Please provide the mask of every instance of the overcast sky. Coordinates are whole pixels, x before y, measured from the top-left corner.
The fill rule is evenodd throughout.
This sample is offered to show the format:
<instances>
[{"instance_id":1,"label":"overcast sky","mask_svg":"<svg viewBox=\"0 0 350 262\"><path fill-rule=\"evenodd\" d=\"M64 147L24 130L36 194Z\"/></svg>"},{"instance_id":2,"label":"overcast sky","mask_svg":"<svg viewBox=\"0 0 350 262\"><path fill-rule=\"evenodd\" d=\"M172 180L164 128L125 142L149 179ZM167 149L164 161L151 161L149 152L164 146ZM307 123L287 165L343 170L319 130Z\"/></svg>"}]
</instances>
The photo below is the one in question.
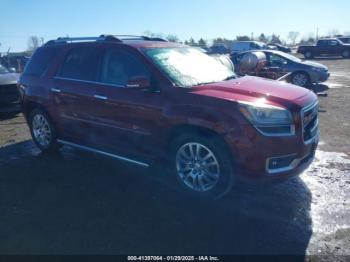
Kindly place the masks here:
<instances>
[{"instance_id":1,"label":"overcast sky","mask_svg":"<svg viewBox=\"0 0 350 262\"><path fill-rule=\"evenodd\" d=\"M270 34L275 33L285 39L289 31L298 31L303 36L316 33L318 27L322 36L336 29L339 33L350 32L350 0L295 0L291 1L259 0L240 1L236 0L120 0L33 0L29 1L11 0L0 0L1 19L0 26L0 52L7 51L10 46L12 51L22 51L26 49L28 37L32 35L43 37L45 41L66 35L73 36L96 36L103 33L122 34L141 34L148 30L156 33L175 34L182 40L192 37L196 39L202 37L209 40L216 37L234 38L238 35L252 35L257 36L261 33Z\"/></svg>"}]
</instances>

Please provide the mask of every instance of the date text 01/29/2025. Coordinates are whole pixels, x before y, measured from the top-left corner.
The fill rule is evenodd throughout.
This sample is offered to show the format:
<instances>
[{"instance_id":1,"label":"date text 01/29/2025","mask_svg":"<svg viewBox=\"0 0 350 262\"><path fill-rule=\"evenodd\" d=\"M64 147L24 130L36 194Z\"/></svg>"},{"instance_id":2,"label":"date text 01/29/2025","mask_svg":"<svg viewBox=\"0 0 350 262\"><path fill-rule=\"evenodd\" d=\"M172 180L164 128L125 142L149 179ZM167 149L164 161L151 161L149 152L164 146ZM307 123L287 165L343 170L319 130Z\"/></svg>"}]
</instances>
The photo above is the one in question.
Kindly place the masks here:
<instances>
[{"instance_id":1,"label":"date text 01/29/2025","mask_svg":"<svg viewBox=\"0 0 350 262\"><path fill-rule=\"evenodd\" d=\"M127 259L129 261L220 261L220 259L218 257L214 256L128 256Z\"/></svg>"}]
</instances>

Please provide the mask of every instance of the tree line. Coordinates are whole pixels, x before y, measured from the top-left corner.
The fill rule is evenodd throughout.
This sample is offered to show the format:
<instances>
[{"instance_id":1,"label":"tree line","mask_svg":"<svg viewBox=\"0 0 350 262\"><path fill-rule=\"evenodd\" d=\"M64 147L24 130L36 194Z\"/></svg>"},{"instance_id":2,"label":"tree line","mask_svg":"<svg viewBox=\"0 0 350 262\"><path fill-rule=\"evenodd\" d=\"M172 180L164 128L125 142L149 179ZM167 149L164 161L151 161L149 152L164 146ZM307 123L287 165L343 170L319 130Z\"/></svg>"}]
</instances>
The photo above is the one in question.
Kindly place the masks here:
<instances>
[{"instance_id":1,"label":"tree line","mask_svg":"<svg viewBox=\"0 0 350 262\"><path fill-rule=\"evenodd\" d=\"M245 35L238 35L235 39L231 39L220 37L215 38L211 41L207 40L202 37L196 40L192 37L186 40L182 41L180 39L177 35L171 34L166 35L161 33L156 33L149 31L145 31L143 35L151 37L158 37L163 38L171 42L177 42L196 47L207 48L213 45L217 45L222 44L229 46L235 41L253 41L251 40L262 42L268 44L286 44L287 42L293 46L297 44L302 45L309 45L314 44L317 40L318 36L311 33L302 37L298 43L297 41L300 37L301 33L294 31L290 31L287 35L287 39L282 39L280 35L275 34L269 35L262 33L256 37L253 36L253 33L251 36ZM44 44L44 38L37 36L29 36L27 43L27 51L32 52L39 47ZM339 31L334 29L328 32L328 37L339 35ZM350 32L346 32L345 35L350 33Z\"/></svg>"}]
</instances>

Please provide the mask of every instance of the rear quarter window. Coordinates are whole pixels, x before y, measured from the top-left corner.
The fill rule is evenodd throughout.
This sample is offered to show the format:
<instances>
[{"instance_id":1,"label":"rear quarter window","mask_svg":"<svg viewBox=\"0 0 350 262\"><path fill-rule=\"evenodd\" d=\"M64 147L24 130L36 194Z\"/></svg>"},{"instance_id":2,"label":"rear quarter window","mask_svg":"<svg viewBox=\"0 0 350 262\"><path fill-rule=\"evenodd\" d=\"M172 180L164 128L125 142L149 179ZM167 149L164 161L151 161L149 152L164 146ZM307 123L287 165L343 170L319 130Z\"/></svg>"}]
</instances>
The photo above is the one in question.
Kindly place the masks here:
<instances>
[{"instance_id":1,"label":"rear quarter window","mask_svg":"<svg viewBox=\"0 0 350 262\"><path fill-rule=\"evenodd\" d=\"M40 48L36 50L27 64L24 70L24 75L38 76L39 77L43 75L49 66L51 62L55 57L58 53L60 49L57 47L46 47L44 48Z\"/></svg>"}]
</instances>

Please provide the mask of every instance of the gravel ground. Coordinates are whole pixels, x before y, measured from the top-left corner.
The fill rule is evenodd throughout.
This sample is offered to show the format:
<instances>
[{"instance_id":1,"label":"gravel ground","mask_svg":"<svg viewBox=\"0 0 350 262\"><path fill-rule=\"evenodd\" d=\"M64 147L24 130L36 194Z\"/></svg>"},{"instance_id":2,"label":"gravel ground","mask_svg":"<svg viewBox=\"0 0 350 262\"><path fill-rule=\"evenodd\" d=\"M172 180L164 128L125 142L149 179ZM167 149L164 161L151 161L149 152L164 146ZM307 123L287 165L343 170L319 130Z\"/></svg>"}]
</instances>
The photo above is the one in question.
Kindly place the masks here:
<instances>
[{"instance_id":1,"label":"gravel ground","mask_svg":"<svg viewBox=\"0 0 350 262\"><path fill-rule=\"evenodd\" d=\"M260 186L241 186L218 201L207 201L190 199L182 194L163 177L163 173L137 168L111 160L65 147L56 155L48 156L40 154L31 141L28 129L21 115L0 119L0 254L7 254L160 254L312 254L311 261L332 260L346 261L350 255L350 77L350 60L321 59L316 61L328 66L332 75L329 81L315 88L327 92L328 96L320 96L320 125L321 139L315 160L311 167L300 176L278 185Z\"/></svg>"}]
</instances>

